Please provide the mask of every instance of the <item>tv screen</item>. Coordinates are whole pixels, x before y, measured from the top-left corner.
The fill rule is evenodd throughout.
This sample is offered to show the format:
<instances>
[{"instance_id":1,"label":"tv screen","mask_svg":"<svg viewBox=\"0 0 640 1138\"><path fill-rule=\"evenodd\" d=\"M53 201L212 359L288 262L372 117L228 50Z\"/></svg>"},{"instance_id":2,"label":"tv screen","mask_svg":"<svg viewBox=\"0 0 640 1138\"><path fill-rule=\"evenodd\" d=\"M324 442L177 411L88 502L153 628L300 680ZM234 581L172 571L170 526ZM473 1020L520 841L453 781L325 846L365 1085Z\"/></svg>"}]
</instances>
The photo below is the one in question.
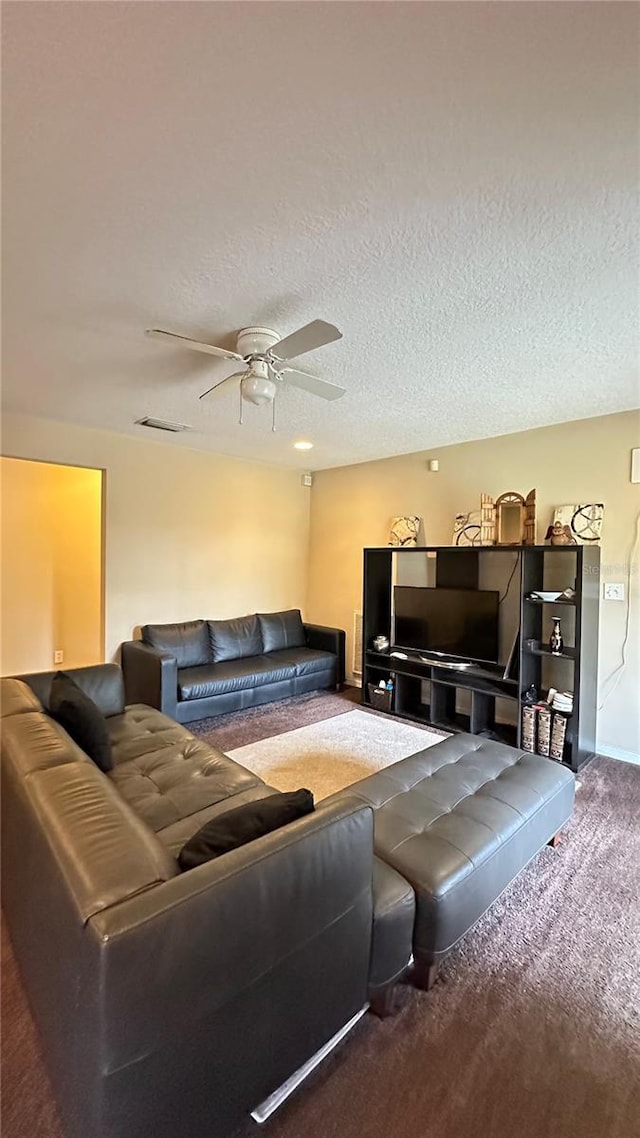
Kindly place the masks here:
<instances>
[{"instance_id":1,"label":"tv screen","mask_svg":"<svg viewBox=\"0 0 640 1138\"><path fill-rule=\"evenodd\" d=\"M498 662L498 611L499 593L495 591L399 586L394 587L394 643L397 648L437 653L472 660L491 662Z\"/></svg>"}]
</instances>

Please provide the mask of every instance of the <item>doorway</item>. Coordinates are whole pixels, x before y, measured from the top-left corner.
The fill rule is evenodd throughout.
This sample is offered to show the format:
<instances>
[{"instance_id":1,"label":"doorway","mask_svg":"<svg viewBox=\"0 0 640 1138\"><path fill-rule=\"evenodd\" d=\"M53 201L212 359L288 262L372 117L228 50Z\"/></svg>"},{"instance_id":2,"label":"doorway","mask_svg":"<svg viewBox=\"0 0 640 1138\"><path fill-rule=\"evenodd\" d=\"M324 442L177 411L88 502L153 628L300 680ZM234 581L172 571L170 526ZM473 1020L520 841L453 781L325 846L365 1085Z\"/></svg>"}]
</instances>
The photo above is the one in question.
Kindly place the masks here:
<instances>
[{"instance_id":1,"label":"doorway","mask_svg":"<svg viewBox=\"0 0 640 1138\"><path fill-rule=\"evenodd\" d=\"M14 458L0 457L1 504L0 517L0 675L93 665L104 660L103 470Z\"/></svg>"}]
</instances>

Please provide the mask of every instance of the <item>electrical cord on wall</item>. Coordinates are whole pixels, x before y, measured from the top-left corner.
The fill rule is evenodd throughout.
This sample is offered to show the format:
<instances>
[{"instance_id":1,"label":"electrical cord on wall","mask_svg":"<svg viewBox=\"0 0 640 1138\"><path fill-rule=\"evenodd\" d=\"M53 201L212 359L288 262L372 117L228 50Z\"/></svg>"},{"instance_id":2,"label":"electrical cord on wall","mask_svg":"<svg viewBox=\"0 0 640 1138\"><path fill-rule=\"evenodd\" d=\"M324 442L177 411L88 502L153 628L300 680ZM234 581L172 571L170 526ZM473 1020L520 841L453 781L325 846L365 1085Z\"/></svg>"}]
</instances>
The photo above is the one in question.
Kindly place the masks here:
<instances>
[{"instance_id":1,"label":"electrical cord on wall","mask_svg":"<svg viewBox=\"0 0 640 1138\"><path fill-rule=\"evenodd\" d=\"M631 603L631 577L634 558L640 538L640 512L636 519L636 530L634 540L630 551L627 569L627 605L625 629L621 650L621 661L602 682L600 689L602 693L607 686L615 677L615 681L598 706L598 711L602 710L612 695L616 690L621 679L627 662L626 655L630 629Z\"/></svg>"},{"instance_id":2,"label":"electrical cord on wall","mask_svg":"<svg viewBox=\"0 0 640 1138\"><path fill-rule=\"evenodd\" d=\"M514 576L515 571L521 560L522 555L520 552L516 554L514 564L504 593L499 599L498 604L500 605L506 598L509 592L510 587Z\"/></svg>"}]
</instances>

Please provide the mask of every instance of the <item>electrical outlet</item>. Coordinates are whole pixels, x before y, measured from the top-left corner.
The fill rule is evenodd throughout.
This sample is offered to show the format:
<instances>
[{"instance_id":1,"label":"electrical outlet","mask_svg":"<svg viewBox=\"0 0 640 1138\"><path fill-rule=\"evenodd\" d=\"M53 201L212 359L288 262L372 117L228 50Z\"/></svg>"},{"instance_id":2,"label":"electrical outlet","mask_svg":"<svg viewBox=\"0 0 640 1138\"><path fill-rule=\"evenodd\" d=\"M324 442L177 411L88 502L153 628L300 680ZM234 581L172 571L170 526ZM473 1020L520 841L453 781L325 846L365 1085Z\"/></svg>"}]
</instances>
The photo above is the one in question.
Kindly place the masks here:
<instances>
[{"instance_id":1,"label":"electrical outlet","mask_svg":"<svg viewBox=\"0 0 640 1138\"><path fill-rule=\"evenodd\" d=\"M623 583L604 583L603 588L603 598L606 600L624 601L625 588Z\"/></svg>"},{"instance_id":2,"label":"electrical outlet","mask_svg":"<svg viewBox=\"0 0 640 1138\"><path fill-rule=\"evenodd\" d=\"M64 659L64 652L61 650L55 650L54 653L54 664L62 664Z\"/></svg>"}]
</instances>

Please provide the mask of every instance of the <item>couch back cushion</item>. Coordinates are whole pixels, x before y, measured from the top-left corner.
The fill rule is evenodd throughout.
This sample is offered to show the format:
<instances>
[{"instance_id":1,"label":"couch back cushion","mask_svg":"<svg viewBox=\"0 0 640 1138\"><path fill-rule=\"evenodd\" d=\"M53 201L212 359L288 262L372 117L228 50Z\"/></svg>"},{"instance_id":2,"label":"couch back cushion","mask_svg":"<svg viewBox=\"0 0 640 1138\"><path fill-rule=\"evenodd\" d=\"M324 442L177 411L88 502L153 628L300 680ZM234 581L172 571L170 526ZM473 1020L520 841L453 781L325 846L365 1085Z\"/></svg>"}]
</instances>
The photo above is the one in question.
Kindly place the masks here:
<instances>
[{"instance_id":1,"label":"couch back cushion","mask_svg":"<svg viewBox=\"0 0 640 1138\"><path fill-rule=\"evenodd\" d=\"M303 625L300 610L294 609L275 613L258 614L258 620L260 624L265 653L290 648L305 647L306 639Z\"/></svg>"},{"instance_id":2,"label":"couch back cushion","mask_svg":"<svg viewBox=\"0 0 640 1138\"><path fill-rule=\"evenodd\" d=\"M227 620L208 621L212 658L214 663L259 655L263 653L263 645L260 625L256 614Z\"/></svg>"},{"instance_id":3,"label":"couch back cushion","mask_svg":"<svg viewBox=\"0 0 640 1138\"><path fill-rule=\"evenodd\" d=\"M145 625L142 629L142 640L158 650L169 653L176 658L178 668L183 668L207 664L212 662L207 624L203 619L180 623Z\"/></svg>"},{"instance_id":4,"label":"couch back cushion","mask_svg":"<svg viewBox=\"0 0 640 1138\"><path fill-rule=\"evenodd\" d=\"M122 714L125 706L125 699L123 675L119 664L105 663L77 668L67 670L68 674L89 699L93 701L105 717ZM27 683L47 711L50 707L51 686L56 672L50 671L22 675L15 678Z\"/></svg>"},{"instance_id":5,"label":"couch back cushion","mask_svg":"<svg viewBox=\"0 0 640 1138\"><path fill-rule=\"evenodd\" d=\"M177 874L177 861L122 798L115 787L54 720L43 711L25 709L22 713L11 713L2 719L3 849L11 880L7 885L15 907L19 902L17 882L29 882L30 888L25 904L55 906L53 890L45 902L40 893L53 874L64 882L65 897L70 899L82 923L99 911Z\"/></svg>"}]
</instances>

